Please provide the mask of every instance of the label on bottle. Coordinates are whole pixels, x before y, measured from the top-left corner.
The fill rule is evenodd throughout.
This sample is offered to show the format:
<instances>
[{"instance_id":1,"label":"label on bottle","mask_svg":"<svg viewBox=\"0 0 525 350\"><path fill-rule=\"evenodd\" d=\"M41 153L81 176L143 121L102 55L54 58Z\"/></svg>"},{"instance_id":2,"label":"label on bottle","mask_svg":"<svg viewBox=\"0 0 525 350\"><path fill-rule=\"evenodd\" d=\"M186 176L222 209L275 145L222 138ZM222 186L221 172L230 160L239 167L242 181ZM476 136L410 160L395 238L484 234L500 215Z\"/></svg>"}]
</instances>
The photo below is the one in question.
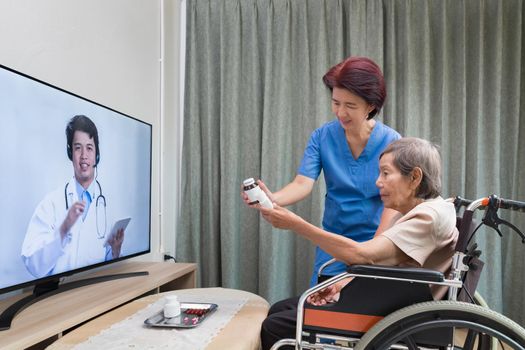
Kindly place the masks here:
<instances>
[{"instance_id":1,"label":"label on bottle","mask_svg":"<svg viewBox=\"0 0 525 350\"><path fill-rule=\"evenodd\" d=\"M274 208L272 203L266 194L259 186L252 177L243 181L243 186L244 184L243 191L247 194L249 201L249 205L259 204L266 208Z\"/></svg>"},{"instance_id":2,"label":"label on bottle","mask_svg":"<svg viewBox=\"0 0 525 350\"><path fill-rule=\"evenodd\" d=\"M250 202L249 204L251 205L259 203L260 193L261 192L262 192L259 186L256 186L244 191L247 195Z\"/></svg>"},{"instance_id":3,"label":"label on bottle","mask_svg":"<svg viewBox=\"0 0 525 350\"><path fill-rule=\"evenodd\" d=\"M248 195L248 197L251 205L259 203L262 206L266 208L273 208L273 205L264 191L263 192L259 186L258 186L244 192Z\"/></svg>"}]
</instances>

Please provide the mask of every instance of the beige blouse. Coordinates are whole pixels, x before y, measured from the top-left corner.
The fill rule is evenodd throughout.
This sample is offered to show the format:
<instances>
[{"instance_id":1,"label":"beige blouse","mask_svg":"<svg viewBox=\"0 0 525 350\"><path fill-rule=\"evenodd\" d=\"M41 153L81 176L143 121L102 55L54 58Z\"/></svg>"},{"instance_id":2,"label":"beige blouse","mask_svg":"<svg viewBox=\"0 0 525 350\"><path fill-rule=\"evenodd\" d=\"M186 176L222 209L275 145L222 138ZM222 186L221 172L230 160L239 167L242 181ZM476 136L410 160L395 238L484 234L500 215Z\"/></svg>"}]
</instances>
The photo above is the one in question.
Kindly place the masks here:
<instances>
[{"instance_id":1,"label":"beige blouse","mask_svg":"<svg viewBox=\"0 0 525 350\"><path fill-rule=\"evenodd\" d=\"M456 212L453 204L444 200L443 198L439 197L433 199L427 200L418 205L406 214L395 221L394 225L387 230L382 234L389 239L412 260L403 266L416 266L441 271L448 277L448 272L450 268L458 235L458 231L456 228ZM441 299L446 293L448 287L442 286L431 286L432 293L435 299Z\"/></svg>"}]
</instances>

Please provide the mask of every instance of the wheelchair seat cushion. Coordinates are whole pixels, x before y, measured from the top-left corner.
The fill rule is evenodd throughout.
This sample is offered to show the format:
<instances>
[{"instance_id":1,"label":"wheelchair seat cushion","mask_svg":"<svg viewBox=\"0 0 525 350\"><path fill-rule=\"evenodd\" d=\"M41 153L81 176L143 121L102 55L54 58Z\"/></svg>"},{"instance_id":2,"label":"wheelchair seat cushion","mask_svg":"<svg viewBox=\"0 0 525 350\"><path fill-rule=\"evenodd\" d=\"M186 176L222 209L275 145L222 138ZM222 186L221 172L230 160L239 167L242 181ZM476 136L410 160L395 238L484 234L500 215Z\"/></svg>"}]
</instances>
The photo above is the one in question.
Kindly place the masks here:
<instances>
[{"instance_id":1,"label":"wheelchair seat cushion","mask_svg":"<svg viewBox=\"0 0 525 350\"><path fill-rule=\"evenodd\" d=\"M399 309L414 303L433 300L429 285L424 283L414 283L410 281L389 280L372 278L356 277L341 290L340 297L338 302L321 306L316 306L306 303L304 307L304 329L311 332L321 331L327 333L337 334L356 335L362 334L387 315Z\"/></svg>"}]
</instances>

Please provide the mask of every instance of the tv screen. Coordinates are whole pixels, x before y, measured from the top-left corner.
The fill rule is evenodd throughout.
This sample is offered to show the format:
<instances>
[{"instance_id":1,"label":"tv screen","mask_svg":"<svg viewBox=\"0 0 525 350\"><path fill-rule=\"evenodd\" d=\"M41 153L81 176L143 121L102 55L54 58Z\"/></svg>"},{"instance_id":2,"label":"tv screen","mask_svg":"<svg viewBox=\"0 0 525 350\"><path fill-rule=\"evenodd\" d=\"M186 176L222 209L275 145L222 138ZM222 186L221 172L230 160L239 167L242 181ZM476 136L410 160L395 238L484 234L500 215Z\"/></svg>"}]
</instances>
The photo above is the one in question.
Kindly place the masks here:
<instances>
[{"instance_id":1,"label":"tv screen","mask_svg":"<svg viewBox=\"0 0 525 350\"><path fill-rule=\"evenodd\" d=\"M0 163L3 169L0 187L0 294L17 289L150 252L151 159L152 129L151 125L87 99L0 65L0 141Z\"/></svg>"}]
</instances>

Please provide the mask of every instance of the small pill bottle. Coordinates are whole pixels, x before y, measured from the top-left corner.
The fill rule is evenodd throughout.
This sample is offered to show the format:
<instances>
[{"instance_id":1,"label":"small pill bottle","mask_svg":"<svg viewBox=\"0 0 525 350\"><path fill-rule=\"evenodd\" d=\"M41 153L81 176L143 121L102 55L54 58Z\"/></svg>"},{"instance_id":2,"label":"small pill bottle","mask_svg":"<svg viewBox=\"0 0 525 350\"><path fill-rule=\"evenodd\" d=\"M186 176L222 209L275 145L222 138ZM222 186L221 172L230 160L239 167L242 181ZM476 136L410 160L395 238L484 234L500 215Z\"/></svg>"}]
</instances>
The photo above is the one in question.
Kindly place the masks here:
<instances>
[{"instance_id":1,"label":"small pill bottle","mask_svg":"<svg viewBox=\"0 0 525 350\"><path fill-rule=\"evenodd\" d=\"M178 316L181 312L181 308L180 303L178 300L177 296L173 295L166 297L166 303L163 310L164 316L166 318L172 318Z\"/></svg>"},{"instance_id":2,"label":"small pill bottle","mask_svg":"<svg viewBox=\"0 0 525 350\"><path fill-rule=\"evenodd\" d=\"M272 203L264 191L262 191L258 184L257 184L253 178L249 178L243 181L243 190L247 195L251 204L255 204L259 203L262 206L266 208L274 208Z\"/></svg>"}]
</instances>

